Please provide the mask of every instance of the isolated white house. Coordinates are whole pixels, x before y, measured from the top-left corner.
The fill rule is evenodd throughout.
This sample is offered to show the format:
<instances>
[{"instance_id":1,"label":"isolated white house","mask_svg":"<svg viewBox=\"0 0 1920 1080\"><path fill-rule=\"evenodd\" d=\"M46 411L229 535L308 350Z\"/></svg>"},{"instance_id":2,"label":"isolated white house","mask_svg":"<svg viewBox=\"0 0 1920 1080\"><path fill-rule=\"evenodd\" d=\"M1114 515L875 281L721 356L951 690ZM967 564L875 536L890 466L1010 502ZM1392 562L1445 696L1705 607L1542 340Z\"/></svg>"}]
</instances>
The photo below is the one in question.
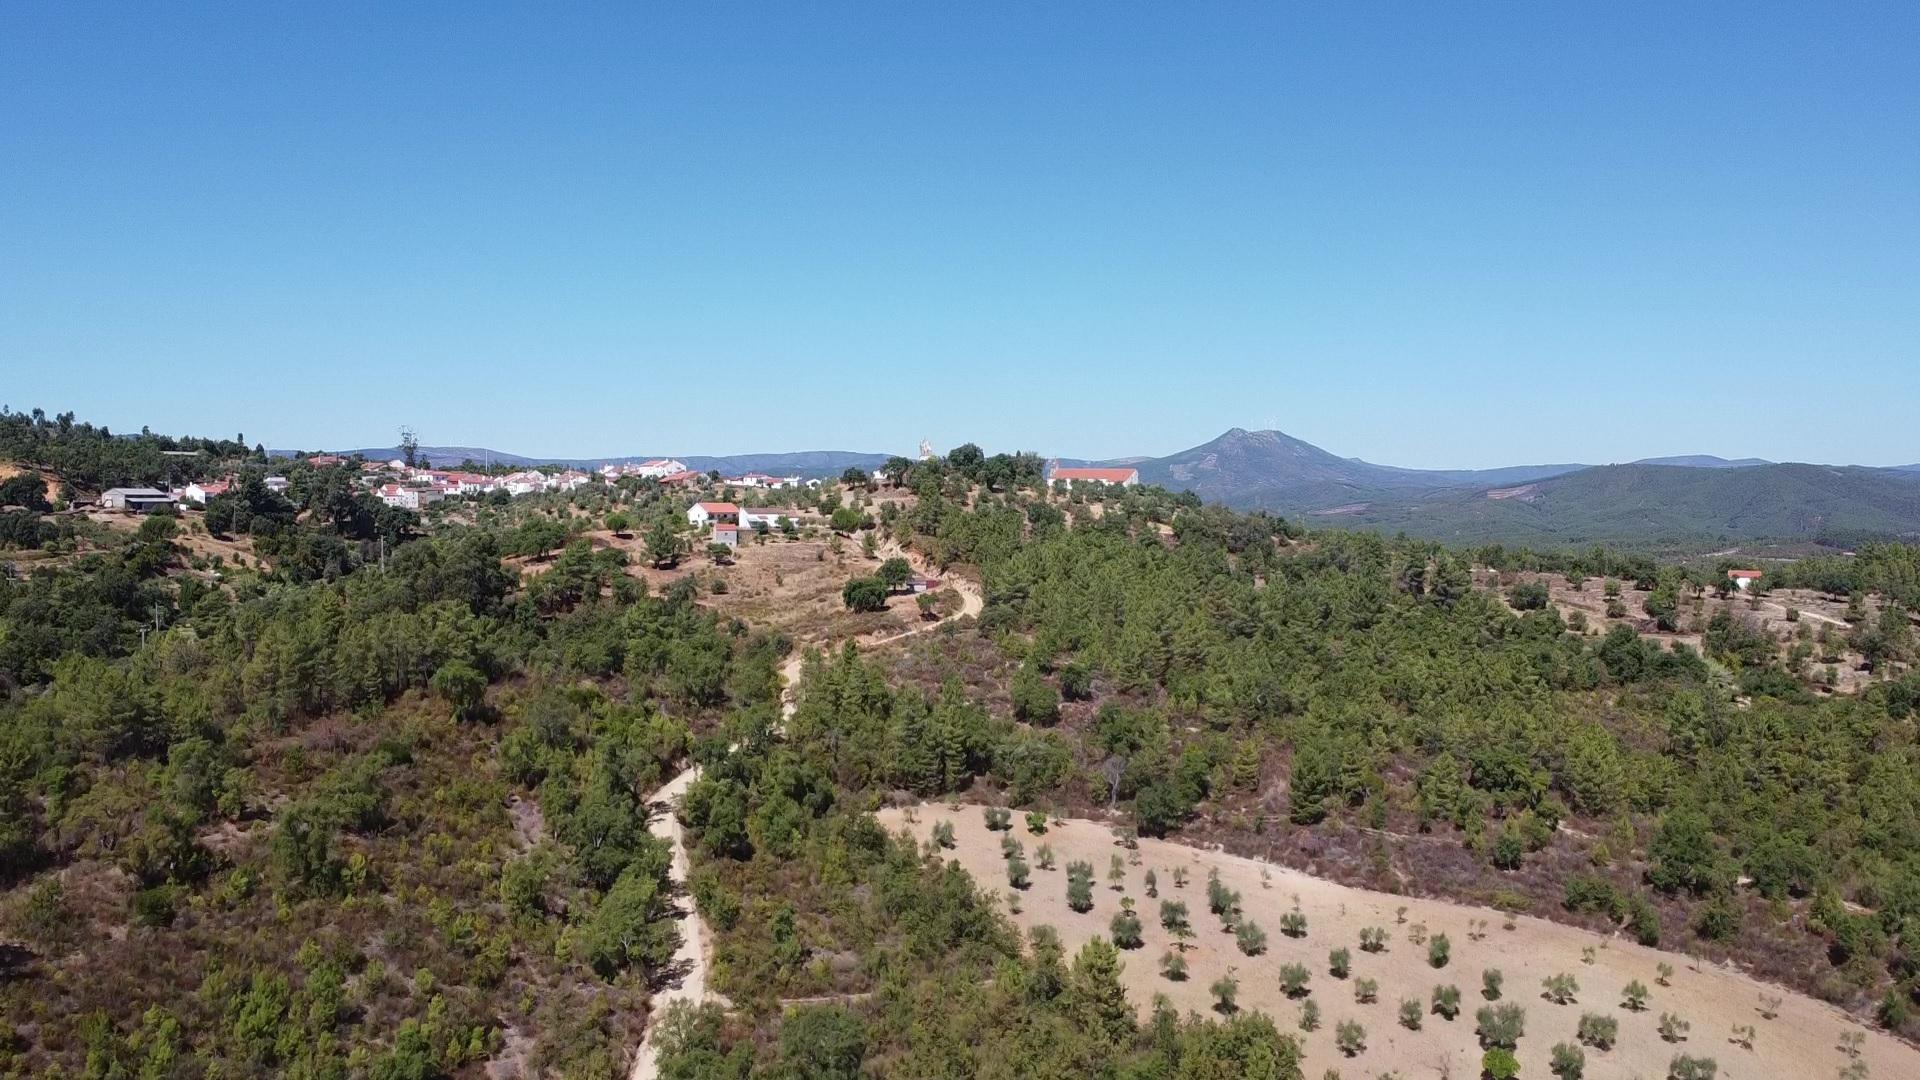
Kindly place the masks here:
<instances>
[{"instance_id":1,"label":"isolated white house","mask_svg":"<svg viewBox=\"0 0 1920 1080\"><path fill-rule=\"evenodd\" d=\"M204 506L212 498L229 490L233 482L229 480L190 483L180 491L181 498L185 501Z\"/></svg>"},{"instance_id":2,"label":"isolated white house","mask_svg":"<svg viewBox=\"0 0 1920 1080\"><path fill-rule=\"evenodd\" d=\"M744 528L751 529L763 526L769 530L778 528L780 519L797 520L799 512L788 508L741 508L739 515L739 523Z\"/></svg>"},{"instance_id":3,"label":"isolated white house","mask_svg":"<svg viewBox=\"0 0 1920 1080\"><path fill-rule=\"evenodd\" d=\"M1744 592L1756 584L1763 576L1763 571L1756 569L1731 569L1726 572L1728 578L1736 589Z\"/></svg>"},{"instance_id":4,"label":"isolated white house","mask_svg":"<svg viewBox=\"0 0 1920 1080\"><path fill-rule=\"evenodd\" d=\"M715 521L722 520L737 521L740 511L736 504L721 502L697 502L687 511L687 520L693 527L703 527Z\"/></svg>"},{"instance_id":5,"label":"isolated white house","mask_svg":"<svg viewBox=\"0 0 1920 1080\"><path fill-rule=\"evenodd\" d=\"M1055 466L1049 478L1050 482L1061 483L1070 489L1076 483L1099 483L1124 487L1135 486L1139 480L1138 470L1131 467L1065 467Z\"/></svg>"}]
</instances>

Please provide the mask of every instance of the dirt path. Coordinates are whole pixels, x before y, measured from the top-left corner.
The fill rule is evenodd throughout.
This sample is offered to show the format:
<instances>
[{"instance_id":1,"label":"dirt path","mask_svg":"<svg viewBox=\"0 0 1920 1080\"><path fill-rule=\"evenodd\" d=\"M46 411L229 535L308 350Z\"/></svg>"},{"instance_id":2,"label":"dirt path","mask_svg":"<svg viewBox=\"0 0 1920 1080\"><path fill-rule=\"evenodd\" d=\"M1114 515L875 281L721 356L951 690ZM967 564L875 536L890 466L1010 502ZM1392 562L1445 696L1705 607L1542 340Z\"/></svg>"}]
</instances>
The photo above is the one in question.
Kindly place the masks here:
<instances>
[{"instance_id":1,"label":"dirt path","mask_svg":"<svg viewBox=\"0 0 1920 1080\"><path fill-rule=\"evenodd\" d=\"M710 960L710 933L686 889L690 867L682 826L676 817L679 800L700 775L697 764L682 771L649 798L649 804L657 809L648 830L671 843L670 879L684 897L681 940L670 965L679 975L678 983L653 996L650 1006L650 1021L633 1061L629 1080L658 1080L658 1049L652 1039L657 1028L653 1022L674 1002L685 1001L695 1005L718 996L705 989ZM981 614L985 599L974 583L951 577L948 582L962 598L961 609L946 617L905 631L854 643L861 648L875 648L932 630L953 619ZM781 720L791 719L797 706L796 690L807 651L797 649L781 666ZM899 555L908 558L918 573L931 572L922 557L889 543L882 557Z\"/></svg>"},{"instance_id":2,"label":"dirt path","mask_svg":"<svg viewBox=\"0 0 1920 1080\"><path fill-rule=\"evenodd\" d=\"M1206 1013L1214 1004L1209 986L1232 969L1239 979L1239 1008L1265 1012L1303 1044L1303 1075L1316 1078L1331 1068L1348 1077L1470 1077L1480 1075L1474 1013L1483 1006L1482 971L1495 967L1505 975L1502 998L1525 1009L1525 1032L1518 1049L1522 1077L1547 1077L1552 1045L1575 1042L1580 1015L1593 1012L1618 1020L1619 1042L1608 1052L1588 1048L1586 1076L1593 1080L1663 1077L1677 1054L1716 1059L1721 1080L1813 1080L1837 1075L1848 1060L1839 1045L1843 1033L1860 1033L1870 1077L1920 1077L1920 1052L1825 1004L1691 958L1525 916L1506 931L1503 914L1490 909L1351 888L1257 860L1152 839L1140 841L1141 865L1125 867L1124 892L1107 887L1111 855L1124 852L1107 823L1073 819L1031 836L1016 813L1012 837L1024 844L1033 879L1012 919L1020 926L1053 925L1070 954L1095 935L1106 935L1123 895L1134 897L1143 926L1144 948L1124 952L1123 984L1141 1010L1162 992L1180 1009ZM937 822L953 823L957 847L949 852L983 887L1009 894L999 836L986 830L981 807L927 803L911 809L887 809L876 815L885 827L926 840ZM1206 881L1210 869L1241 896L1244 915L1267 931L1267 949L1258 956L1244 955L1208 909ZM1187 979L1175 982L1160 974L1160 959L1174 942L1159 920L1159 902L1185 901L1194 934ZM1321 1023L1312 1033L1299 1030L1300 1005L1279 991L1279 968L1295 962L1311 970L1310 997L1321 1011ZM1095 873L1094 908L1083 915L1066 906L1065 866L1073 859L1091 862ZM1449 937L1452 957L1442 969L1431 967L1427 947L1409 940L1416 924ZM1563 972L1578 980L1577 1003L1557 1006L1543 998L1543 979ZM1459 1018L1448 1022L1427 1007L1435 985L1456 985L1462 994ZM1334 1048L1335 1027L1346 1020L1365 1028L1365 1049L1351 1058ZM1666 1042L1656 1029L1668 1011L1692 1024L1684 1041ZM1650 991L1644 1011L1621 1008L1621 989L1635 979ZM1340 946L1351 952L1351 977L1337 980L1328 973L1328 951ZM1382 953L1360 951L1359 931L1381 926L1392 936ZM1280 918L1297 905L1308 923L1298 939L1280 933ZM1419 1001L1421 1027L1413 1031L1398 1023L1403 1000ZM1358 1003L1353 984L1362 977L1378 981L1377 1002ZM1735 1026L1756 1028L1751 1051L1733 1041ZM1783 999L1776 1017L1767 1020L1758 1009L1763 996ZM1052 847L1057 868L1038 869L1039 845ZM1158 878L1158 899L1146 898L1143 875L1151 868ZM1668 987L1657 984L1658 963L1676 968ZM1183 889L1172 884L1175 866L1191 875Z\"/></svg>"}]
</instances>

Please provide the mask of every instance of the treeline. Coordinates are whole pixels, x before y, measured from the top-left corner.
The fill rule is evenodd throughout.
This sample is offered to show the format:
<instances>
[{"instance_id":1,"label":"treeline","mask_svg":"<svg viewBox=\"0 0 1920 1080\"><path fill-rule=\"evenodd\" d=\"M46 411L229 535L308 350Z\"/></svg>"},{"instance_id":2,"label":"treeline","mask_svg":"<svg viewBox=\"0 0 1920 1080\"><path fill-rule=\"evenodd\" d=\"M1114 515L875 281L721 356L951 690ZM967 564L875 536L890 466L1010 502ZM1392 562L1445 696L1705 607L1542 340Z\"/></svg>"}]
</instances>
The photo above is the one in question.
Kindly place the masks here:
<instances>
[{"instance_id":1,"label":"treeline","mask_svg":"<svg viewBox=\"0 0 1920 1080\"><path fill-rule=\"evenodd\" d=\"M144 430L136 436L116 435L108 429L77 421L71 411L49 418L40 408L22 414L0 406L0 460L32 465L58 474L63 481L81 490L96 491L117 486L178 484L205 478L223 463L239 459L266 460L264 446L247 447L243 436L227 439L160 436ZM162 451L192 452L190 456L172 456Z\"/></svg>"}]
</instances>

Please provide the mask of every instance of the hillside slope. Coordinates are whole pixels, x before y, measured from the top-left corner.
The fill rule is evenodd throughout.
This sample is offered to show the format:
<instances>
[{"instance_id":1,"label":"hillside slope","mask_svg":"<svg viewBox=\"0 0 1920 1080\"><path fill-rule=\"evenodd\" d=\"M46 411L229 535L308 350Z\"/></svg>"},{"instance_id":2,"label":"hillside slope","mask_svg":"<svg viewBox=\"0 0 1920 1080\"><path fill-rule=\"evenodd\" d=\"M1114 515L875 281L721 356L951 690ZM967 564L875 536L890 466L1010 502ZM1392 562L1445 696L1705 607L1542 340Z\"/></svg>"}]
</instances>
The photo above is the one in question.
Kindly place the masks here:
<instances>
[{"instance_id":1,"label":"hillside slope","mask_svg":"<svg viewBox=\"0 0 1920 1080\"><path fill-rule=\"evenodd\" d=\"M1579 544L1600 541L1726 538L1730 540L1802 538L1863 534L1920 535L1920 477L1884 469L1777 463L1726 469L1637 464L1599 467L1523 485L1469 491L1451 490L1317 512L1311 516L1325 524L1372 525L1450 541Z\"/></svg>"}]
</instances>

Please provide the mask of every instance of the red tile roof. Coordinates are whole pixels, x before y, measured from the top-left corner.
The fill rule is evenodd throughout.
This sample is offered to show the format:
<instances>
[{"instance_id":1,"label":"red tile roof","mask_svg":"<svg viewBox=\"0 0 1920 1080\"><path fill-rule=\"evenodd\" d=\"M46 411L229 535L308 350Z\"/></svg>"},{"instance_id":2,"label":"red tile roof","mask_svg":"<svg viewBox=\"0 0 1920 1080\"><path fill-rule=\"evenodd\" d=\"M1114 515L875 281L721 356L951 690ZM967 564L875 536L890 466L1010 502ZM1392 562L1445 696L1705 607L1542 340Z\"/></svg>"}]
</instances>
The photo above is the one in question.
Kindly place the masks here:
<instances>
[{"instance_id":1,"label":"red tile roof","mask_svg":"<svg viewBox=\"0 0 1920 1080\"><path fill-rule=\"evenodd\" d=\"M696 505L710 514L738 514L738 508L735 504L723 502L701 502Z\"/></svg>"},{"instance_id":2,"label":"red tile roof","mask_svg":"<svg viewBox=\"0 0 1920 1080\"><path fill-rule=\"evenodd\" d=\"M1764 572L1756 569L1731 569L1726 572L1728 577L1734 579L1757 579L1764 576Z\"/></svg>"},{"instance_id":3,"label":"red tile roof","mask_svg":"<svg viewBox=\"0 0 1920 1080\"><path fill-rule=\"evenodd\" d=\"M1063 479L1073 481L1095 481L1113 484L1120 484L1132 480L1137 481L1138 472L1135 468L1056 467L1051 477L1056 480Z\"/></svg>"}]
</instances>

